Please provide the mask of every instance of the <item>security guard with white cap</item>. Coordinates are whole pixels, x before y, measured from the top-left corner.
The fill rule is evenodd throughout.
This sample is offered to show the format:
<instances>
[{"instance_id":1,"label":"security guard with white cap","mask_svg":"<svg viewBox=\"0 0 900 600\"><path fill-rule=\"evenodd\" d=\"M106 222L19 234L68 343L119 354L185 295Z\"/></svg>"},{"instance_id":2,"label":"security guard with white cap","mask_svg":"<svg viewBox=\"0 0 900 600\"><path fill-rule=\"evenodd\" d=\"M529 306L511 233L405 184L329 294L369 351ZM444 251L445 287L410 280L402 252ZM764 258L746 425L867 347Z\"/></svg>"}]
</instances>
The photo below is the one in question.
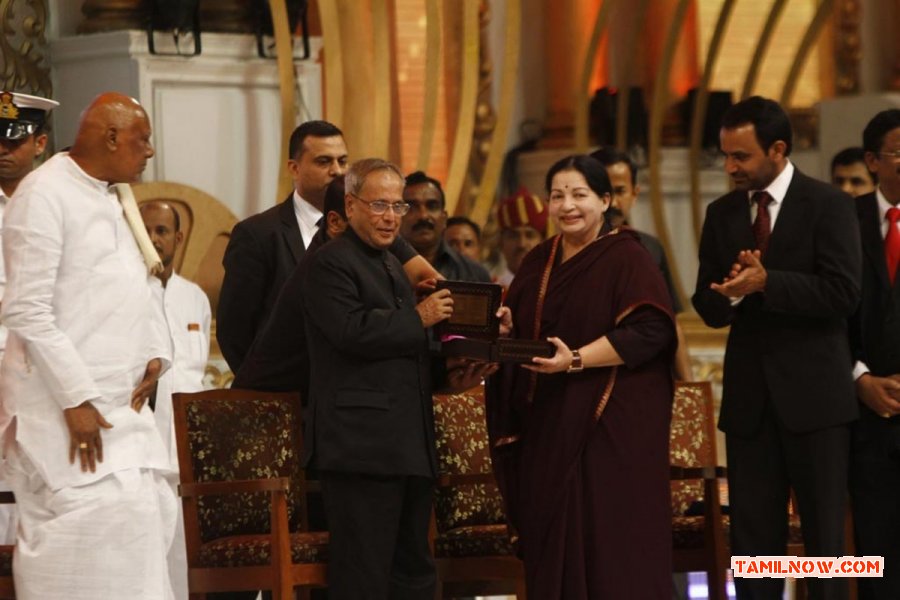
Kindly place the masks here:
<instances>
[{"instance_id":1,"label":"security guard with white cap","mask_svg":"<svg viewBox=\"0 0 900 600\"><path fill-rule=\"evenodd\" d=\"M22 180L33 169L35 159L44 152L48 138L45 129L46 118L50 110L59 105L56 101L30 95L0 91L0 227L2 227L3 217L7 203ZM14 505L0 505L0 543L10 544L15 542L16 515ZM0 302L5 288L6 278L2 255L2 234L0 234ZM5 351L7 333L6 328L0 322L0 359ZM0 480L0 490L8 490L6 484Z\"/></svg>"}]
</instances>

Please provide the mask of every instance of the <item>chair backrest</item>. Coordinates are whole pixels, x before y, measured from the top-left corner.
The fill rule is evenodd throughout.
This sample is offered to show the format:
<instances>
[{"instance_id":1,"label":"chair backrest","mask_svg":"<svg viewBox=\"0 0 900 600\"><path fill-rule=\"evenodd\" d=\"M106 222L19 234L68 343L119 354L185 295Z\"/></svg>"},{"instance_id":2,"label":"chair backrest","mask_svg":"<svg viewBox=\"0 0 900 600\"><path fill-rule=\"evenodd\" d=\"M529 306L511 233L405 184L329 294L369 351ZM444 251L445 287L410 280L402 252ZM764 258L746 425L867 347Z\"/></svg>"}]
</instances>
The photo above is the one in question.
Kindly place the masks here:
<instances>
[{"instance_id":1,"label":"chair backrest","mask_svg":"<svg viewBox=\"0 0 900 600\"><path fill-rule=\"evenodd\" d=\"M438 466L439 473L449 475L484 474L492 472L485 414L484 386L480 386L459 394L434 396L434 408ZM459 527L470 525L502 524L506 522L502 499L495 483L466 483L447 487L439 487L436 492L435 517L438 531L443 532Z\"/></svg>"},{"instance_id":2,"label":"chair backrest","mask_svg":"<svg viewBox=\"0 0 900 600\"><path fill-rule=\"evenodd\" d=\"M687 467L715 466L716 462L715 431L712 388L710 382L676 382L670 436L670 464ZM672 500L673 514L682 516L691 504L703 498L703 482L698 480L672 482Z\"/></svg>"},{"instance_id":3,"label":"chair backrest","mask_svg":"<svg viewBox=\"0 0 900 600\"><path fill-rule=\"evenodd\" d=\"M187 185L168 182L151 182L133 185L133 189L138 205L155 200L168 202L178 212L184 240L174 259L175 272L198 284L209 297L213 315L215 315L224 272L222 260L232 229L237 222L235 215L221 202L209 194Z\"/></svg>"},{"instance_id":4,"label":"chair backrest","mask_svg":"<svg viewBox=\"0 0 900 600\"><path fill-rule=\"evenodd\" d=\"M291 485L288 495L288 509L291 532L302 528L306 512L305 482L302 466L302 425L299 393L266 393L243 390L219 389L189 394L174 394L175 424L181 483L245 480L290 477ZM200 497L196 503L201 542L232 535L266 533L270 531L269 497L264 492Z\"/></svg>"}]
</instances>

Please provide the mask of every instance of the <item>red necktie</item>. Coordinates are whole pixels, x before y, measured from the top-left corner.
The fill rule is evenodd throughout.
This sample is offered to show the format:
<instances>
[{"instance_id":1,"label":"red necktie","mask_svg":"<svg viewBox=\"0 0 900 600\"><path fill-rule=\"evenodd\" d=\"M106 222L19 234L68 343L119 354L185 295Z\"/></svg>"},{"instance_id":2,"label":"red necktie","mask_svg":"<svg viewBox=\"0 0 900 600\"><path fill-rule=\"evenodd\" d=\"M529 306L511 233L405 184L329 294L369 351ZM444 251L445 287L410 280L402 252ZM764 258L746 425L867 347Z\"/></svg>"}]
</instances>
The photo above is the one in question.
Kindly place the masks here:
<instances>
[{"instance_id":1,"label":"red necktie","mask_svg":"<svg viewBox=\"0 0 900 600\"><path fill-rule=\"evenodd\" d=\"M763 191L754 193L751 200L757 204L757 214L752 226L753 233L756 241L757 246L762 256L765 256L768 245L771 232L771 222L768 210L768 205L774 200L767 192Z\"/></svg>"},{"instance_id":2,"label":"red necktie","mask_svg":"<svg viewBox=\"0 0 900 600\"><path fill-rule=\"evenodd\" d=\"M887 211L886 216L888 223L888 230L885 239L885 255L889 278L892 286L893 286L897 272L898 263L900 263L900 231L897 224L900 219L900 208L892 207Z\"/></svg>"}]
</instances>

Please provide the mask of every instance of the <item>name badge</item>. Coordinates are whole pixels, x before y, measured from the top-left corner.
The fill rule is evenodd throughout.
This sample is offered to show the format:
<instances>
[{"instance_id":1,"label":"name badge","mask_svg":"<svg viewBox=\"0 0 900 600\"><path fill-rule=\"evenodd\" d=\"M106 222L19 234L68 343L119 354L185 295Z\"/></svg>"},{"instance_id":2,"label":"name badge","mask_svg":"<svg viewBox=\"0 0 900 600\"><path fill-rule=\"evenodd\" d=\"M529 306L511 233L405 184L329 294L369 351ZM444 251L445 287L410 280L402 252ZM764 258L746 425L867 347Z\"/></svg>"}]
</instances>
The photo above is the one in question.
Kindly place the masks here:
<instances>
[{"instance_id":1,"label":"name badge","mask_svg":"<svg viewBox=\"0 0 900 600\"><path fill-rule=\"evenodd\" d=\"M189 323L187 326L188 331L200 331L200 325L197 323Z\"/></svg>"}]
</instances>

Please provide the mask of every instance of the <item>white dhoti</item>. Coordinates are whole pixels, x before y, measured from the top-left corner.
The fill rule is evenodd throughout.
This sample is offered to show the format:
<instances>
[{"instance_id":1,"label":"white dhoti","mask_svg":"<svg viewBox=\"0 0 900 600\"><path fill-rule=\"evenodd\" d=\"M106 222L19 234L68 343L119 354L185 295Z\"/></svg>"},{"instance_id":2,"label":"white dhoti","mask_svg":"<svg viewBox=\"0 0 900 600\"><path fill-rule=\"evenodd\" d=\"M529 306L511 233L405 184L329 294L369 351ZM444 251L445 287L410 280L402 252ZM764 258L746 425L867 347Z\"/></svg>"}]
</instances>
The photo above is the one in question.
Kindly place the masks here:
<instances>
[{"instance_id":1,"label":"white dhoti","mask_svg":"<svg viewBox=\"0 0 900 600\"><path fill-rule=\"evenodd\" d=\"M15 492L19 514L19 532L13 567L16 595L19 600L172 600L173 596L167 568L167 554L173 539L176 523L176 500L169 482L157 470L138 468L116 471L91 484L52 490L47 486L29 460L17 448L8 453L4 476Z\"/></svg>"}]
</instances>

